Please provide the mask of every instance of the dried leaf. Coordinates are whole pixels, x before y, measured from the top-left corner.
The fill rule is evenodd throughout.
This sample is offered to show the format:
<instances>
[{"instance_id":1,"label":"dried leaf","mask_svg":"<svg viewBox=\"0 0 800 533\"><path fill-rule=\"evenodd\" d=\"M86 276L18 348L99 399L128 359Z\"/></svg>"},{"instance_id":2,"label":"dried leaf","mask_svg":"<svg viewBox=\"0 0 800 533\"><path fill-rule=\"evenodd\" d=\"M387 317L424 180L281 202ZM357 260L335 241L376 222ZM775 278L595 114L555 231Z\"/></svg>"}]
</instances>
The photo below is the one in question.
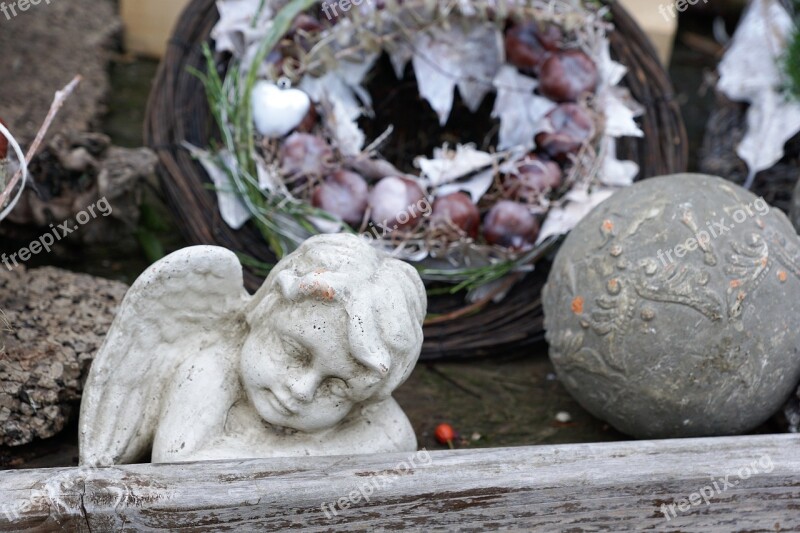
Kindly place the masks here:
<instances>
[{"instance_id":1,"label":"dried leaf","mask_svg":"<svg viewBox=\"0 0 800 533\"><path fill-rule=\"evenodd\" d=\"M319 217L315 217L311 216L313 217L309 217L309 221L314 225L319 232L327 234L332 234L341 232L344 228L343 223Z\"/></svg>"},{"instance_id":2,"label":"dried leaf","mask_svg":"<svg viewBox=\"0 0 800 533\"><path fill-rule=\"evenodd\" d=\"M324 106L328 111L325 115L325 124L335 145L344 156L355 156L359 154L364 146L366 139L365 135L362 130L358 127L357 122L348 115L348 111L340 100L327 101L326 97Z\"/></svg>"},{"instance_id":3,"label":"dried leaf","mask_svg":"<svg viewBox=\"0 0 800 533\"><path fill-rule=\"evenodd\" d=\"M737 155L748 164L749 172L746 188L750 186L756 173L774 166L784 155L784 144L800 130L800 103L789 101L782 95L775 92L765 91L758 100L754 101L747 113L747 133L740 143L737 148Z\"/></svg>"},{"instance_id":4,"label":"dried leaf","mask_svg":"<svg viewBox=\"0 0 800 533\"><path fill-rule=\"evenodd\" d=\"M612 186L627 186L632 184L640 169L638 164L632 161L623 161L618 159L616 153L616 139L607 136L604 140L604 146L602 151L604 159L602 169L599 175L599 180L604 184Z\"/></svg>"},{"instance_id":5,"label":"dried leaf","mask_svg":"<svg viewBox=\"0 0 800 533\"><path fill-rule=\"evenodd\" d=\"M641 114L636 106L639 106L632 99L627 90L619 92L612 89L605 95L603 108L606 120L605 125L605 134L615 138L626 136L637 137L642 137L645 135L634 119Z\"/></svg>"},{"instance_id":6,"label":"dried leaf","mask_svg":"<svg viewBox=\"0 0 800 533\"><path fill-rule=\"evenodd\" d=\"M389 56L390 61L393 67L395 74L398 79L403 79L406 66L413 56L413 49L407 42L399 40L391 40L386 43L385 49Z\"/></svg>"},{"instance_id":7,"label":"dried leaf","mask_svg":"<svg viewBox=\"0 0 800 533\"><path fill-rule=\"evenodd\" d=\"M601 81L601 85L610 86L617 86L623 79L627 72L627 67L613 60L610 53L610 42L606 37L601 42L597 47L597 60L598 74Z\"/></svg>"},{"instance_id":8,"label":"dried leaf","mask_svg":"<svg viewBox=\"0 0 800 533\"><path fill-rule=\"evenodd\" d=\"M550 236L565 234L572 230L591 210L613 194L616 190L605 188L595 188L591 193L584 189L574 189L565 196L566 204L560 207L555 207L551 209L541 229L537 241L538 245Z\"/></svg>"},{"instance_id":9,"label":"dried leaf","mask_svg":"<svg viewBox=\"0 0 800 533\"><path fill-rule=\"evenodd\" d=\"M786 49L794 28L791 17L778 0L753 0L738 27L729 48L719 66L720 77L717 88L734 101L745 101L751 104L747 113L748 131L737 148L737 155L748 165L749 175L745 187L751 186L756 173L771 167L784 156L784 144L800 130L800 102L786 99L780 92L785 84L785 75L780 66L780 59Z\"/></svg>"},{"instance_id":10,"label":"dried leaf","mask_svg":"<svg viewBox=\"0 0 800 533\"><path fill-rule=\"evenodd\" d=\"M597 64L600 81L597 93L598 107L602 110L605 117L605 134L616 138L624 136L643 137L644 134L634 119L643 113L643 107L634 100L627 88L620 87L619 84L627 72L627 68L623 65L612 60L610 54L610 42L606 38L597 48Z\"/></svg>"},{"instance_id":11,"label":"dried leaf","mask_svg":"<svg viewBox=\"0 0 800 533\"><path fill-rule=\"evenodd\" d=\"M456 146L456 150L451 150L446 147L434 149L433 159L419 157L415 160L415 164L421 171L421 176L433 190L434 196L441 196L460 191L468 193L476 204L489 189L494 182L494 164L498 157L491 154L477 150L472 144ZM470 178L457 181L468 176Z\"/></svg>"},{"instance_id":12,"label":"dried leaf","mask_svg":"<svg viewBox=\"0 0 800 533\"><path fill-rule=\"evenodd\" d=\"M532 147L534 143L534 136L547 128L543 117L556 107L555 103L546 98L536 95L533 91L538 85L538 81L533 78L521 74L512 66L504 65L494 79L497 95L492 115L500 120L499 140L498 149L506 150L516 146Z\"/></svg>"},{"instance_id":13,"label":"dried leaf","mask_svg":"<svg viewBox=\"0 0 800 533\"><path fill-rule=\"evenodd\" d=\"M332 138L341 152L348 157L360 153L365 143L365 135L357 124L357 119L367 111L371 112L371 97L361 84L377 59L378 54L369 54L364 57L363 62L340 61L335 69L320 77L305 75L298 86L315 101L322 102L327 111L325 115L326 126Z\"/></svg>"},{"instance_id":14,"label":"dried leaf","mask_svg":"<svg viewBox=\"0 0 800 533\"><path fill-rule=\"evenodd\" d=\"M446 28L437 27L435 32L429 31L418 31L414 38L414 55L412 60L420 95L427 100L438 116L442 126L446 123L451 112L454 100L454 91L457 86L464 102L471 111L476 111L485 97L492 89L491 82L500 68L504 58L502 37L499 31L492 23L482 23L465 29L455 23Z\"/></svg>"},{"instance_id":15,"label":"dried leaf","mask_svg":"<svg viewBox=\"0 0 800 533\"><path fill-rule=\"evenodd\" d=\"M216 153L216 158L206 151L192 146L188 146L193 155L197 158L210 177L215 187L221 216L224 221L232 228L238 230L251 218L251 214L238 192L232 190L233 186L230 182L229 175L226 169L219 166L217 159L221 160L222 164L233 172L237 172L237 162L233 154L224 149Z\"/></svg>"},{"instance_id":16,"label":"dried leaf","mask_svg":"<svg viewBox=\"0 0 800 533\"><path fill-rule=\"evenodd\" d=\"M415 165L420 168L422 177L426 179L433 188L456 180L493 164L495 157L488 153L477 150L473 144L458 145L454 151L446 147L434 149L433 159L428 159L424 157L415 158Z\"/></svg>"},{"instance_id":17,"label":"dried leaf","mask_svg":"<svg viewBox=\"0 0 800 533\"><path fill-rule=\"evenodd\" d=\"M268 192L285 191L286 187L281 176L279 169L279 162L276 160L268 164L262 157L258 156L256 160L257 175L259 183L259 189Z\"/></svg>"},{"instance_id":18,"label":"dried leaf","mask_svg":"<svg viewBox=\"0 0 800 533\"><path fill-rule=\"evenodd\" d=\"M249 49L256 48L261 41L269 31L274 12L269 1L265 3L256 23L253 25L253 16L257 13L261 0L217 0L216 5L220 15L219 20L212 30L211 37L215 43L216 52L230 52L237 57L244 57Z\"/></svg>"},{"instance_id":19,"label":"dried leaf","mask_svg":"<svg viewBox=\"0 0 800 533\"><path fill-rule=\"evenodd\" d=\"M491 187L494 181L494 170L490 168L484 171L477 173L466 180L455 182L440 186L435 192L436 196L443 196L457 192L464 192L469 194L473 203L477 204Z\"/></svg>"},{"instance_id":20,"label":"dried leaf","mask_svg":"<svg viewBox=\"0 0 800 533\"><path fill-rule=\"evenodd\" d=\"M297 87L305 92L314 102L322 102L324 98L332 103L339 102L345 115L352 120L359 118L364 113L365 107L369 110L371 106L371 99L368 92L361 85L365 77L378 58L378 54L369 54L362 62L340 61L335 69L327 72L322 77L314 77L310 75L304 76Z\"/></svg>"}]
</instances>

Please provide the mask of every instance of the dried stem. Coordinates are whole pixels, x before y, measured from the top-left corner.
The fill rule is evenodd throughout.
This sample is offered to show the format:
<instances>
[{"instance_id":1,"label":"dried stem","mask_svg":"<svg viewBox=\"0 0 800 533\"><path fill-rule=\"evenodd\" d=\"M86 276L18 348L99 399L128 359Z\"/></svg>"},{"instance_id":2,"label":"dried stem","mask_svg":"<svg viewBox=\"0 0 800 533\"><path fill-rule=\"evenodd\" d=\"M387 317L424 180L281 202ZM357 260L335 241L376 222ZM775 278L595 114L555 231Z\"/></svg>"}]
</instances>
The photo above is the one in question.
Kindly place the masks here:
<instances>
[{"instance_id":1,"label":"dried stem","mask_svg":"<svg viewBox=\"0 0 800 533\"><path fill-rule=\"evenodd\" d=\"M56 92L55 96L44 122L40 128L33 142L30 146L26 155L26 160L29 164L43 141L45 136L57 114L65 101L72 93L81 80L81 76L77 75L74 79L61 90ZM8 200L19 181L22 175L22 171L18 170L14 175L7 185L6 189L0 195L0 206L5 206Z\"/></svg>"}]
</instances>

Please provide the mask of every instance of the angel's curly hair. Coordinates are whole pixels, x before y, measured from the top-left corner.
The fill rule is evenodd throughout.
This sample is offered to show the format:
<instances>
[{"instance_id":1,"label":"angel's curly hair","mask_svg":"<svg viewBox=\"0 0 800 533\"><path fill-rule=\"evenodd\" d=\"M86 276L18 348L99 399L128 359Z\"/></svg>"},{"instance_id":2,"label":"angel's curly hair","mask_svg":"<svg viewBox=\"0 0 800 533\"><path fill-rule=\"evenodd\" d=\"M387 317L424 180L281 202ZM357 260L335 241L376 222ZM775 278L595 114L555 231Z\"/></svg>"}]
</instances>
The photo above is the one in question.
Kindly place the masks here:
<instances>
[{"instance_id":1,"label":"angel's curly hair","mask_svg":"<svg viewBox=\"0 0 800 533\"><path fill-rule=\"evenodd\" d=\"M377 397L385 398L409 376L420 353L423 338L422 327L427 308L426 290L416 270L410 265L381 252L368 243L365 238L347 234L331 234L311 237L294 252L279 262L254 297L248 313L248 322L252 324L271 311L280 300L298 302L313 299L324 305L341 305L348 316L348 337L354 359L383 376L383 385ZM370 339L380 339L377 345L370 345ZM365 317L364 308L370 311Z\"/></svg>"}]
</instances>

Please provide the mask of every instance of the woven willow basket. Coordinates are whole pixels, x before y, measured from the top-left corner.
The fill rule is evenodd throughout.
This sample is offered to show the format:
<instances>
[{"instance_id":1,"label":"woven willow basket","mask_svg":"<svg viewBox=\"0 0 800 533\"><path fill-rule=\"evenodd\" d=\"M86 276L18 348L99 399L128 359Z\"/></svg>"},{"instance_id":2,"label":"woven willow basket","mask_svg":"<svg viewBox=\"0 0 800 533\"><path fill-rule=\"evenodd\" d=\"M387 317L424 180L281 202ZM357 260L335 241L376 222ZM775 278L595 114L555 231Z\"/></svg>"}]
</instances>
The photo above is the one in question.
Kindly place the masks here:
<instances>
[{"instance_id":1,"label":"woven willow basket","mask_svg":"<svg viewBox=\"0 0 800 533\"><path fill-rule=\"evenodd\" d=\"M185 237L193 244L214 244L244 253L266 263L275 263L275 257L258 230L248 225L237 231L227 226L220 217L215 192L208 187L210 180L201 166L183 146L184 141L205 148L216 133L202 83L188 71L190 66L203 71L205 67L201 44L210 41L210 33L219 17L213 0L193 0L185 10L176 27L152 90L145 126L146 143L158 153L163 186ZM543 339L542 315L540 293L549 265L543 260L536 269L518 282L501 303L487 303L465 307L463 295L431 297L428 310L437 317L426 322L425 342L421 359L425 360L524 354ZM647 111L638 121L646 136L640 139L622 139L619 144L619 157L635 161L641 166L640 178L685 171L687 157L686 133L670 82L648 39L621 6L610 2L615 30L610 36L612 56L628 68L629 72L623 83ZM245 278L248 289L255 290L264 279L246 269ZM219 64L219 72L224 73L227 65Z\"/></svg>"}]
</instances>

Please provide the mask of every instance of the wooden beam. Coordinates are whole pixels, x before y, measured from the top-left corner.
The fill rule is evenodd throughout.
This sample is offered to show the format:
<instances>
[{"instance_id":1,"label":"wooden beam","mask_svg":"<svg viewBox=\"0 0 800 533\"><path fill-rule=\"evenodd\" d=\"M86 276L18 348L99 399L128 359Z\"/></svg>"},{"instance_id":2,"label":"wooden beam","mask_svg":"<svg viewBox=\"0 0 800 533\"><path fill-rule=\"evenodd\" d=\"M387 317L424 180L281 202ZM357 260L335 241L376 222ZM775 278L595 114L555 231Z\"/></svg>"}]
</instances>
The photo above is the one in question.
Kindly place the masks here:
<instances>
[{"instance_id":1,"label":"wooden beam","mask_svg":"<svg viewBox=\"0 0 800 533\"><path fill-rule=\"evenodd\" d=\"M657 529L710 531L795 530L800 529L800 435L777 435L468 450L395 455L251 460L165 465L130 465L108 468L78 468L0 472L0 531L49 530L105 531L116 530L275 530L298 527L310 530L422 529L441 528L576 530L592 529L627 530Z\"/></svg>"}]
</instances>

